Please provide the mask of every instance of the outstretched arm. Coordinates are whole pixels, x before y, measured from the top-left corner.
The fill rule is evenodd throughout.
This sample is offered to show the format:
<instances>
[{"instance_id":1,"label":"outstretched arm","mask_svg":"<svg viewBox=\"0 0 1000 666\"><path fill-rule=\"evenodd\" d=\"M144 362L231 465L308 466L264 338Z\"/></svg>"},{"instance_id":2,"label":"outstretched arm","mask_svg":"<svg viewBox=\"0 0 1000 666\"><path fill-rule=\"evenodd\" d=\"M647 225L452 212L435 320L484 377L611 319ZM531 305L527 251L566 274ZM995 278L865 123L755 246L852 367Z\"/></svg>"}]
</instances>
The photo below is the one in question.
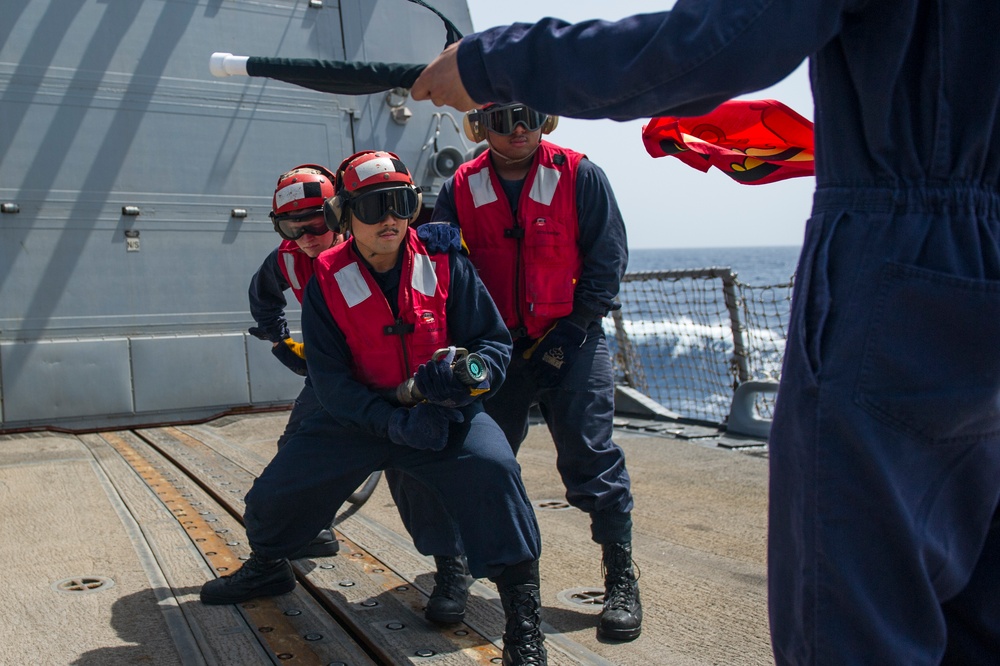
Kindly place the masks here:
<instances>
[{"instance_id":1,"label":"outstretched arm","mask_svg":"<svg viewBox=\"0 0 1000 666\"><path fill-rule=\"evenodd\" d=\"M857 0L679 0L670 11L632 16L616 22L593 20L572 24L554 18L493 28L468 35L440 55L419 77L412 88L414 97L467 110L477 101L519 101L543 112L581 118L607 118L623 120L664 115L700 115L732 97L764 88L781 80L838 33L842 13Z\"/></svg>"}]
</instances>

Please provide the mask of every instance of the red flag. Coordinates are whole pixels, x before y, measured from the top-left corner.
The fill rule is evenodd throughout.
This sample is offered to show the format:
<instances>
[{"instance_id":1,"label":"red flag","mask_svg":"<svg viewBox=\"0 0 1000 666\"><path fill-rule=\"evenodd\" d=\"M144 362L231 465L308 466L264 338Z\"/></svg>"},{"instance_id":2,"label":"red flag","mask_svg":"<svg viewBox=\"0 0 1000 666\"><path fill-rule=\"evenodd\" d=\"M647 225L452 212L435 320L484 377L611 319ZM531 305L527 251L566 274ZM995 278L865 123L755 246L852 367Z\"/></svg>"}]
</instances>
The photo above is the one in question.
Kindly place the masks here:
<instances>
[{"instance_id":1,"label":"red flag","mask_svg":"<svg viewBox=\"0 0 1000 666\"><path fill-rule=\"evenodd\" d=\"M783 104L774 100L729 100L706 115L686 118L670 117L653 118L643 129L643 143L652 157L673 156L704 173L714 166L741 184L764 184L789 178L814 175L814 156L813 123Z\"/></svg>"}]
</instances>

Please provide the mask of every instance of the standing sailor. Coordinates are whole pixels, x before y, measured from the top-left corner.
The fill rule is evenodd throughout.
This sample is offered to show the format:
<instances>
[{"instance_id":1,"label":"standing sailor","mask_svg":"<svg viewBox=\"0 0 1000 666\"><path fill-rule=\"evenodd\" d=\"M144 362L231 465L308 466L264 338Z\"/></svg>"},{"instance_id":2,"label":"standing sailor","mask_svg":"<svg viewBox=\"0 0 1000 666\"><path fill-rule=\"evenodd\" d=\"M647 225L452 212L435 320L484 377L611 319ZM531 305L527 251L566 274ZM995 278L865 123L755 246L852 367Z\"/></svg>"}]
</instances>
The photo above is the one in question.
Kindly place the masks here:
<instances>
[{"instance_id":1,"label":"standing sailor","mask_svg":"<svg viewBox=\"0 0 1000 666\"><path fill-rule=\"evenodd\" d=\"M632 557L632 494L623 451L613 442L614 388L612 365L601 321L613 307L629 258L624 224L610 185L603 171L580 153L541 139L557 126L557 118L536 111L521 103L487 104L465 116L465 129L471 141L488 143L490 149L460 167L439 193L431 221L449 223L424 225L420 232L430 239L439 236L430 249L446 249L450 229L459 226L471 260L498 307L515 342L505 384L486 401L486 409L504 431L515 455L528 432L530 408L537 403L552 435L568 503L590 514L593 540L601 545L606 597L597 632L603 639L632 640L641 633L642 609Z\"/></svg>"}]
</instances>

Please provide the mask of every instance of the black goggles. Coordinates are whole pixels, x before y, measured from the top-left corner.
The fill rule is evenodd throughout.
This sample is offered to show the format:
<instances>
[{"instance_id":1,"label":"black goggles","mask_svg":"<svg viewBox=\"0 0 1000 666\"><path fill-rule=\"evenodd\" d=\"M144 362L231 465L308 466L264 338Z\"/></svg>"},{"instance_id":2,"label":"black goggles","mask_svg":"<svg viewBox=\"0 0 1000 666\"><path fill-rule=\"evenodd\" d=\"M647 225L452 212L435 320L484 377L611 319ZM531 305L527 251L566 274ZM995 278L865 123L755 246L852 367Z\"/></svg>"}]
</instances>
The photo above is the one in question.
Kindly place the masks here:
<instances>
[{"instance_id":1,"label":"black goggles","mask_svg":"<svg viewBox=\"0 0 1000 666\"><path fill-rule=\"evenodd\" d=\"M416 190L410 186L377 189L354 196L349 201L349 206L352 213L358 220L365 224L372 225L379 223L391 213L399 218L406 219L412 218L417 214L418 198Z\"/></svg>"},{"instance_id":2,"label":"black goggles","mask_svg":"<svg viewBox=\"0 0 1000 666\"><path fill-rule=\"evenodd\" d=\"M320 236L330 232L323 216L322 209L310 214L300 214L294 217L286 215L282 216L276 216L272 218L275 230L283 239L294 241L305 235Z\"/></svg>"},{"instance_id":3,"label":"black goggles","mask_svg":"<svg viewBox=\"0 0 1000 666\"><path fill-rule=\"evenodd\" d=\"M487 129L501 135L509 135L514 132L518 124L523 125L527 131L535 131L541 128L548 116L523 105L487 109L479 111L480 120Z\"/></svg>"}]
</instances>

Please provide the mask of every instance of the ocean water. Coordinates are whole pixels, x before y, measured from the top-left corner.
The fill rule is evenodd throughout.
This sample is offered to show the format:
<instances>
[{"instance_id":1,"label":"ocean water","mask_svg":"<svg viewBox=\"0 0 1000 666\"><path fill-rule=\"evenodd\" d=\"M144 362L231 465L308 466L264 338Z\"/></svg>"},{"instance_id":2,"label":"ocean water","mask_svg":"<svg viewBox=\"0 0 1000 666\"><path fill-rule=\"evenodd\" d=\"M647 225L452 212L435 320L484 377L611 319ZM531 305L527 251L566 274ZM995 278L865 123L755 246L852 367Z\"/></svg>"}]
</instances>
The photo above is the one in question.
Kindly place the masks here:
<instances>
[{"instance_id":1,"label":"ocean water","mask_svg":"<svg viewBox=\"0 0 1000 666\"><path fill-rule=\"evenodd\" d=\"M666 407L685 416L720 423L728 413L734 380L731 362L734 352L729 314L722 303L721 282L713 281L712 296L698 292L690 280L668 281L661 282L662 288L645 290L631 285L622 291L623 326L634 351L633 362L640 364L644 391ZM736 274L739 284L740 312L749 373L752 378L778 379L783 355L790 291L787 286L793 279L800 247L779 247L672 249L639 249L630 251L629 272L718 267L728 267ZM773 399L757 404L759 415L769 417L773 405ZM604 324L613 350L617 349L614 327L608 318Z\"/></svg>"},{"instance_id":2,"label":"ocean water","mask_svg":"<svg viewBox=\"0 0 1000 666\"><path fill-rule=\"evenodd\" d=\"M715 267L730 267L737 275L737 279L742 283L757 286L773 285L787 283L794 273L800 250L797 246L766 247L673 249L630 249L628 272Z\"/></svg>"}]
</instances>

